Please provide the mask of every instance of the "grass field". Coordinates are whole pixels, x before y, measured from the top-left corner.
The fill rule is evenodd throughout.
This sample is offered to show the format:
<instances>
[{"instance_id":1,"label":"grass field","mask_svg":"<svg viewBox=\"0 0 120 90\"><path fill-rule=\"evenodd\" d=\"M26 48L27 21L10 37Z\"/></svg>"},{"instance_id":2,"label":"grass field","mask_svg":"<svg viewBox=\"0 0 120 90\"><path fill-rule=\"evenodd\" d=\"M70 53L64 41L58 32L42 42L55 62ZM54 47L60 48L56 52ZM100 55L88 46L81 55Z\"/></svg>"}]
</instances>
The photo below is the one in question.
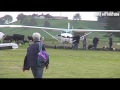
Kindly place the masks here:
<instances>
[{"instance_id":1,"label":"grass field","mask_svg":"<svg viewBox=\"0 0 120 90\"><path fill-rule=\"evenodd\" d=\"M53 49L47 48L47 49L50 54L50 64L49 69L45 70L44 74L44 78L120 78L120 52L114 51L94 51L86 50L88 51L78 50L71 50L57 49ZM28 43L27 45L23 45L18 48L20 49L12 50L0 50L0 78L33 78L32 74L30 70L28 71L22 72L22 69L24 58L26 54L26 48L28 47ZM89 21L78 21L62 20L64 21L58 20L49 20L52 27L63 28L67 28L67 23L70 22L73 27L74 25L74 28L99 29L104 29L104 25L94 21L93 22ZM28 35L32 35L33 32L37 32L41 33L41 35L45 37L45 40L46 44L53 45L60 44L52 38L41 30L34 29L18 28L0 28L0 32L10 35L17 33L15 34L21 34L26 35L26 38ZM102 36L106 33L102 33L94 32L88 36L88 40L89 44L93 44L92 43L93 38L97 33L100 40L98 47L108 46L108 37L104 37ZM119 39L115 37L113 39L114 42L113 47L120 48L120 46L119 46L115 44L119 42ZM37 20L38 24L38 26L43 26L44 20ZM60 32L47 31L53 35L60 34ZM81 48L82 47L81 40L80 43L79 47ZM19 22L16 22L12 24L19 24Z\"/></svg>"},{"instance_id":2,"label":"grass field","mask_svg":"<svg viewBox=\"0 0 120 90\"><path fill-rule=\"evenodd\" d=\"M44 78L120 78L120 52L114 51L93 51L73 50L55 49L53 49L47 48L48 51L50 55L50 64L49 69L45 69L44 74ZM24 46L23 48L22 45L19 49L13 50L0 50L0 78L33 78L31 71L31 70L23 72L22 71L23 62L26 52L26 47Z\"/></svg>"}]
</instances>

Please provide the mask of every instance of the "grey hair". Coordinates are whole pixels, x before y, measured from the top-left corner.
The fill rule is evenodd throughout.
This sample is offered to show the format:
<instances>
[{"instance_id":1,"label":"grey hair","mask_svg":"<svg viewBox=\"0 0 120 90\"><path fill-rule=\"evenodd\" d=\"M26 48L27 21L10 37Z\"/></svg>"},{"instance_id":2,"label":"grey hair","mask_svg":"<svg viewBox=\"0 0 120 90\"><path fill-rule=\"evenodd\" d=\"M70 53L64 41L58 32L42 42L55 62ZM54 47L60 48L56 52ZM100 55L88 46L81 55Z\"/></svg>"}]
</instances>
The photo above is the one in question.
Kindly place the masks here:
<instances>
[{"instance_id":1,"label":"grey hair","mask_svg":"<svg viewBox=\"0 0 120 90\"><path fill-rule=\"evenodd\" d=\"M35 34L34 32L32 36L34 41L39 41L41 37L40 33L35 32Z\"/></svg>"}]
</instances>

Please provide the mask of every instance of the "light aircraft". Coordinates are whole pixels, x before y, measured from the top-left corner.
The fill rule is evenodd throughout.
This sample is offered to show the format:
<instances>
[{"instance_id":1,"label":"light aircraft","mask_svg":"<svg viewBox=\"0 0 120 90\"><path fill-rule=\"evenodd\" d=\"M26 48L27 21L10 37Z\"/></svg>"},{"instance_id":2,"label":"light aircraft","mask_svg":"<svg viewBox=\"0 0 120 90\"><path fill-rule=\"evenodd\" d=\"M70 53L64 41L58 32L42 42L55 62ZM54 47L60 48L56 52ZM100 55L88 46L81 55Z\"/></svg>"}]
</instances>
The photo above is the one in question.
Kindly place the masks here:
<instances>
[{"instance_id":1,"label":"light aircraft","mask_svg":"<svg viewBox=\"0 0 120 90\"><path fill-rule=\"evenodd\" d=\"M26 28L32 28L41 29L46 33L51 36L55 39L62 43L66 44L67 43L73 43L73 39L72 39L74 35L73 34L73 33L75 29L70 29L70 23L68 23L68 29L59 28L55 28L43 27L30 26L18 25L0 25L0 27L3 27L1 28L6 27L10 27L23 28L21 27ZM54 36L47 32L46 29L54 30L57 31L61 31L61 34L57 36ZM87 35L91 33L92 32L88 32L90 33L84 34ZM82 36L80 38L82 39L84 35ZM76 32L80 32L82 31L78 31ZM44 31L44 29L45 29L45 30ZM77 29L76 28L76 30L77 30Z\"/></svg>"},{"instance_id":2,"label":"light aircraft","mask_svg":"<svg viewBox=\"0 0 120 90\"><path fill-rule=\"evenodd\" d=\"M90 29L72 29L74 28L70 29L70 23L68 23L68 29L61 28L57 28L43 27L32 26L18 25L0 25L0 28L8 27L21 28L31 28L40 29L46 33L51 36L55 39L62 43L67 43L65 42L70 43L74 42L72 40L73 35L74 37L73 32L81 32L85 33L86 32L90 32L86 34L85 35L91 34L89 33L94 32L120 32L120 30L104 30ZM60 40L54 36L47 32L47 30L61 31L61 35L59 35L60 39ZM84 34L83 36L80 37L82 38L84 36Z\"/></svg>"}]
</instances>

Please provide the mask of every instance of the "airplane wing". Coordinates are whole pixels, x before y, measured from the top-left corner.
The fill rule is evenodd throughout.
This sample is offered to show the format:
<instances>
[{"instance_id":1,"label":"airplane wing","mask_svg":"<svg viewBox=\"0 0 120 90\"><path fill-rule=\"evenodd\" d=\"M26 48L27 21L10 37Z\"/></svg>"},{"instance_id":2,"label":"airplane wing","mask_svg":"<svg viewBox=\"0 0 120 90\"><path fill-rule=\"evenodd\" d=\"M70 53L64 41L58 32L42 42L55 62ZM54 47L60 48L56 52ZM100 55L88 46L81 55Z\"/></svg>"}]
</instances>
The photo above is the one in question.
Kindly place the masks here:
<instances>
[{"instance_id":1,"label":"airplane wing","mask_svg":"<svg viewBox=\"0 0 120 90\"><path fill-rule=\"evenodd\" d=\"M22 28L20 27L25 28L31 28L40 29L46 33L51 36L58 41L61 42L61 41L46 31L44 29L57 30L63 30L59 28L55 28L43 27L31 26L18 25L0 25L1 28L9 27L18 28Z\"/></svg>"},{"instance_id":2,"label":"airplane wing","mask_svg":"<svg viewBox=\"0 0 120 90\"><path fill-rule=\"evenodd\" d=\"M12 27L21 28L19 27L27 28L31 28L40 29L44 29L55 30L60 31L61 30L65 30L61 28L56 28L44 27L31 26L19 25L0 25L0 27L4 28L5 27Z\"/></svg>"},{"instance_id":3,"label":"airplane wing","mask_svg":"<svg viewBox=\"0 0 120 90\"><path fill-rule=\"evenodd\" d=\"M20 28L18 27L30 28L43 29L55 30L58 31L65 30L67 29L61 28L57 28L43 27L32 26L18 25L0 25L0 27L13 27ZM68 29L70 30L74 32L74 31L77 32L120 32L120 30L106 30L92 29Z\"/></svg>"},{"instance_id":4,"label":"airplane wing","mask_svg":"<svg viewBox=\"0 0 120 90\"><path fill-rule=\"evenodd\" d=\"M73 29L73 31L78 32L120 32L120 30L105 30L93 29Z\"/></svg>"}]
</instances>

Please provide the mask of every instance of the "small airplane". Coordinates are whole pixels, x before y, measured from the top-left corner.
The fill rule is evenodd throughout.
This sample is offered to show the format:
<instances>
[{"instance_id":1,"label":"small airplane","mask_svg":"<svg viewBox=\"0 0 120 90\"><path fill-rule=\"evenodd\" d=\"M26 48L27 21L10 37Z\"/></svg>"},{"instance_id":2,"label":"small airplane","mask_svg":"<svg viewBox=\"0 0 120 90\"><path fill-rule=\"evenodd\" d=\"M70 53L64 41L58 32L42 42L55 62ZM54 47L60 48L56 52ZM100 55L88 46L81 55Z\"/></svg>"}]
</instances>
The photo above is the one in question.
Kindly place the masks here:
<instances>
[{"instance_id":1,"label":"small airplane","mask_svg":"<svg viewBox=\"0 0 120 90\"><path fill-rule=\"evenodd\" d=\"M81 32L79 33L83 32L82 33L88 32L88 33L80 37L81 40L85 35L88 35L92 32L120 32L120 30L104 30L90 29L72 29L74 28L70 29L70 23L68 23L68 29L61 28L57 28L45 27L29 26L21 25L0 25L0 28L8 27L17 28L31 28L40 29L52 37L58 41L62 43L72 43L73 42L72 37L74 36L73 33L74 32ZM61 31L61 35L58 35L59 38L60 36L60 40L46 31L47 30L52 30L57 31Z\"/></svg>"},{"instance_id":2,"label":"small airplane","mask_svg":"<svg viewBox=\"0 0 120 90\"><path fill-rule=\"evenodd\" d=\"M23 28L21 27L26 28L32 28L41 29L46 33L51 36L55 39L61 43L65 44L68 43L73 43L73 37L74 37L73 33L75 29L70 29L70 23L68 23L68 29L59 28L55 28L43 27L30 26L18 25L0 25L0 27L4 28L5 27L10 27ZM46 29L58 31L61 31L61 34L56 36L54 36L47 32ZM90 33L84 34L87 35L91 33L92 32L88 32ZM82 36L79 38L82 39L84 35ZM81 32L80 30L79 32ZM44 29L45 29L45 30L44 31ZM77 30L77 32L78 32L78 31Z\"/></svg>"}]
</instances>

